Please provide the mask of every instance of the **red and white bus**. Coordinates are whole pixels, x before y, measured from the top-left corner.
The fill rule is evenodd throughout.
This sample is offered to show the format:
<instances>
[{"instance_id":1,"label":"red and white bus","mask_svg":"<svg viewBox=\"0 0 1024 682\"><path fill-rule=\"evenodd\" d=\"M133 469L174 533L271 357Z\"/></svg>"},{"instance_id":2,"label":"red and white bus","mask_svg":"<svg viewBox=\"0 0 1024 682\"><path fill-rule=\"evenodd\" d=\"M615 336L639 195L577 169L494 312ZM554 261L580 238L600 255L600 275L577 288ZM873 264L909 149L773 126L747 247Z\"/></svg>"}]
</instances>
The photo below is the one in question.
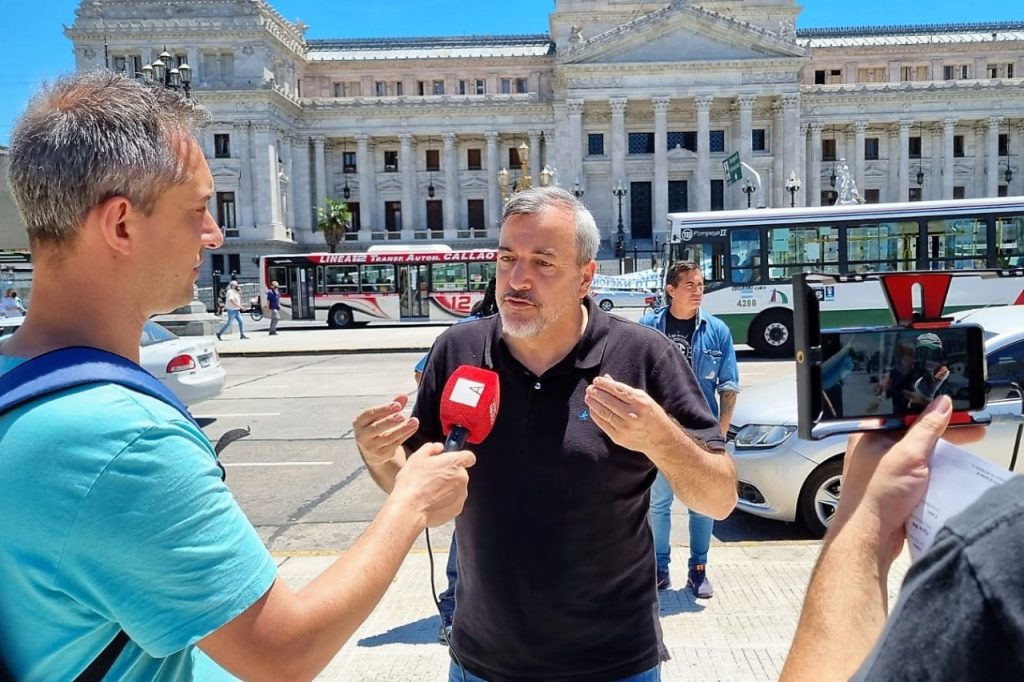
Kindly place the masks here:
<instances>
[{"instance_id":1,"label":"red and white bus","mask_svg":"<svg viewBox=\"0 0 1024 682\"><path fill-rule=\"evenodd\" d=\"M374 246L365 252L292 254L263 256L260 261L261 283L265 291L271 281L277 281L280 287L282 319L305 320L326 320L331 328L349 327L358 322L381 321L392 323L409 323L435 321L455 321L468 315L474 303L482 298L487 284L495 274L497 251L492 249L454 250L445 245L404 246Z\"/></svg>"}]
</instances>

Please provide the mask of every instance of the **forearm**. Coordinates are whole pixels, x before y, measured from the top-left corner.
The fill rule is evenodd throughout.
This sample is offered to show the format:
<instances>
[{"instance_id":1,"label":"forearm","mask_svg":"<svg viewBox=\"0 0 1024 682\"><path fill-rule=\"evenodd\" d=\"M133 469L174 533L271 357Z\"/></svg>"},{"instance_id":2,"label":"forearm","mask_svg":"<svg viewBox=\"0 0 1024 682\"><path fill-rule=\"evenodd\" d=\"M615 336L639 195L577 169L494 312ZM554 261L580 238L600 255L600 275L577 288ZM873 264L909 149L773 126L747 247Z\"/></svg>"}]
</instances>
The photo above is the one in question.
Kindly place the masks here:
<instances>
[{"instance_id":1,"label":"forearm","mask_svg":"<svg viewBox=\"0 0 1024 682\"><path fill-rule=\"evenodd\" d=\"M403 446L399 446L393 458L385 462L372 464L368 462L360 449L360 453L363 459L372 480L383 490L389 493L393 490L396 478L406 458L406 452Z\"/></svg>"},{"instance_id":2,"label":"forearm","mask_svg":"<svg viewBox=\"0 0 1024 682\"><path fill-rule=\"evenodd\" d=\"M873 647L885 625L887 606L887 581L889 564L877 539L877 531L861 519L852 519L840 528L833 528L823 547L806 593L805 601L795 638L780 679L784 682L847 680L857 671Z\"/></svg>"},{"instance_id":3,"label":"forearm","mask_svg":"<svg viewBox=\"0 0 1024 682\"><path fill-rule=\"evenodd\" d=\"M650 449L646 454L667 479L674 492L688 508L719 520L723 519L731 513L737 500L735 467L730 457L725 452L711 452L684 432L680 426L671 421L663 438L653 439Z\"/></svg>"},{"instance_id":4,"label":"forearm","mask_svg":"<svg viewBox=\"0 0 1024 682\"><path fill-rule=\"evenodd\" d=\"M723 435L727 433L735 406L737 397L737 392L733 391L724 391L719 394L719 420Z\"/></svg>"}]
</instances>

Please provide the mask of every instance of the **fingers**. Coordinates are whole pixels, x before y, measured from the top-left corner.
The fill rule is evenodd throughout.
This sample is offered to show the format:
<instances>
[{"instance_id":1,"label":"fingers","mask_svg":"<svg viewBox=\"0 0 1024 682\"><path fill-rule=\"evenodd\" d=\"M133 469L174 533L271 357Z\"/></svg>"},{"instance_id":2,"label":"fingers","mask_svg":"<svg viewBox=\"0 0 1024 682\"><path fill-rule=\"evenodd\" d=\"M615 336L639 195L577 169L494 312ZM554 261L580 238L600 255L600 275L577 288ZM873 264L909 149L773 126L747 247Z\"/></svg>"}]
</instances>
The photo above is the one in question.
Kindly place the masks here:
<instances>
[{"instance_id":1,"label":"fingers","mask_svg":"<svg viewBox=\"0 0 1024 682\"><path fill-rule=\"evenodd\" d=\"M406 406L408 402L408 398L405 394L400 394L391 402L369 408L359 413L354 420L353 425L357 430L367 427L385 417L392 414L396 414L402 411Z\"/></svg>"},{"instance_id":2,"label":"fingers","mask_svg":"<svg viewBox=\"0 0 1024 682\"><path fill-rule=\"evenodd\" d=\"M948 396L941 396L932 401L910 428L901 442L909 452L914 454L925 453L930 456L938 440L942 436L948 425L952 414L952 402Z\"/></svg>"}]
</instances>

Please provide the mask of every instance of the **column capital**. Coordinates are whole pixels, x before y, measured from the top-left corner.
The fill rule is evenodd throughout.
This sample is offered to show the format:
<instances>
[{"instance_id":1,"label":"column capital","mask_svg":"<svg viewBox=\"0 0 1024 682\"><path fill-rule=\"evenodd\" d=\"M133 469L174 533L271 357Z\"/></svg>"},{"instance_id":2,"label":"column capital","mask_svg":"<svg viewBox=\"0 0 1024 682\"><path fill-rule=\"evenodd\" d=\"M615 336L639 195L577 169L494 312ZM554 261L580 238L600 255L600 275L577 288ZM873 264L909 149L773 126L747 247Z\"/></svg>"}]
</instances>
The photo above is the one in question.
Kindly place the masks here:
<instances>
[{"instance_id":1,"label":"column capital","mask_svg":"<svg viewBox=\"0 0 1024 682\"><path fill-rule=\"evenodd\" d=\"M325 139L326 139L324 135L313 135L309 137L311 142L318 147L322 147L325 143Z\"/></svg>"},{"instance_id":2,"label":"column capital","mask_svg":"<svg viewBox=\"0 0 1024 682\"><path fill-rule=\"evenodd\" d=\"M527 133L528 138L530 139L532 143L539 140L543 132L539 130L529 130Z\"/></svg>"},{"instance_id":3,"label":"column capital","mask_svg":"<svg viewBox=\"0 0 1024 682\"><path fill-rule=\"evenodd\" d=\"M549 143L554 145L555 137L555 133L554 129L546 129L542 131L544 140Z\"/></svg>"},{"instance_id":4,"label":"column capital","mask_svg":"<svg viewBox=\"0 0 1024 682\"><path fill-rule=\"evenodd\" d=\"M364 133L358 133L353 136L359 146L364 146L368 145L370 139L371 139L369 135Z\"/></svg>"},{"instance_id":5,"label":"column capital","mask_svg":"<svg viewBox=\"0 0 1024 682\"><path fill-rule=\"evenodd\" d=\"M624 116L628 102L627 98L610 98L608 101L613 116Z\"/></svg>"},{"instance_id":6,"label":"column capital","mask_svg":"<svg viewBox=\"0 0 1024 682\"><path fill-rule=\"evenodd\" d=\"M445 148L453 147L455 142L457 138L457 134L453 132L442 132L441 137Z\"/></svg>"},{"instance_id":7,"label":"column capital","mask_svg":"<svg viewBox=\"0 0 1024 682\"><path fill-rule=\"evenodd\" d=\"M652 98L652 107L655 114L665 114L670 106L671 98L666 96L664 97L656 97Z\"/></svg>"},{"instance_id":8,"label":"column capital","mask_svg":"<svg viewBox=\"0 0 1024 682\"><path fill-rule=\"evenodd\" d=\"M799 123L799 133L802 137L806 137L806 136L810 129L811 124L805 121Z\"/></svg>"},{"instance_id":9,"label":"column capital","mask_svg":"<svg viewBox=\"0 0 1024 682\"><path fill-rule=\"evenodd\" d=\"M901 119L898 124L900 132L909 132L914 124L914 120Z\"/></svg>"},{"instance_id":10,"label":"column capital","mask_svg":"<svg viewBox=\"0 0 1024 682\"><path fill-rule=\"evenodd\" d=\"M699 95L694 97L694 101L695 107L698 112L705 113L709 112L712 103L715 98L711 95Z\"/></svg>"},{"instance_id":11,"label":"column capital","mask_svg":"<svg viewBox=\"0 0 1024 682\"><path fill-rule=\"evenodd\" d=\"M741 111L752 111L754 107L757 96L754 94L741 94L736 96L736 104Z\"/></svg>"},{"instance_id":12,"label":"column capital","mask_svg":"<svg viewBox=\"0 0 1024 682\"><path fill-rule=\"evenodd\" d=\"M810 129L812 134L820 136L821 133L824 127L823 121L816 121L818 120L809 122Z\"/></svg>"},{"instance_id":13,"label":"column capital","mask_svg":"<svg viewBox=\"0 0 1024 682\"><path fill-rule=\"evenodd\" d=\"M573 99L566 102L568 114L571 116L581 116L583 112L584 100L580 99Z\"/></svg>"},{"instance_id":14,"label":"column capital","mask_svg":"<svg viewBox=\"0 0 1024 682\"><path fill-rule=\"evenodd\" d=\"M497 131L488 131L483 134L488 144L495 144L498 142L500 135Z\"/></svg>"},{"instance_id":15,"label":"column capital","mask_svg":"<svg viewBox=\"0 0 1024 682\"><path fill-rule=\"evenodd\" d=\"M785 109L791 109L799 106L800 102L800 98L799 94L793 93L785 94L779 97Z\"/></svg>"},{"instance_id":16,"label":"column capital","mask_svg":"<svg viewBox=\"0 0 1024 682\"><path fill-rule=\"evenodd\" d=\"M411 145L415 137L410 133L401 133L397 136L402 146Z\"/></svg>"},{"instance_id":17,"label":"column capital","mask_svg":"<svg viewBox=\"0 0 1024 682\"><path fill-rule=\"evenodd\" d=\"M869 122L865 120L858 120L853 123L853 126L856 134L865 134L869 126Z\"/></svg>"},{"instance_id":18,"label":"column capital","mask_svg":"<svg viewBox=\"0 0 1024 682\"><path fill-rule=\"evenodd\" d=\"M943 125L944 129L948 131L952 131L958 123L959 119L956 117L946 117L943 121Z\"/></svg>"},{"instance_id":19,"label":"column capital","mask_svg":"<svg viewBox=\"0 0 1024 682\"><path fill-rule=\"evenodd\" d=\"M1005 119L1005 117L1001 115L994 115L987 118L989 128L996 128L1000 127Z\"/></svg>"}]
</instances>

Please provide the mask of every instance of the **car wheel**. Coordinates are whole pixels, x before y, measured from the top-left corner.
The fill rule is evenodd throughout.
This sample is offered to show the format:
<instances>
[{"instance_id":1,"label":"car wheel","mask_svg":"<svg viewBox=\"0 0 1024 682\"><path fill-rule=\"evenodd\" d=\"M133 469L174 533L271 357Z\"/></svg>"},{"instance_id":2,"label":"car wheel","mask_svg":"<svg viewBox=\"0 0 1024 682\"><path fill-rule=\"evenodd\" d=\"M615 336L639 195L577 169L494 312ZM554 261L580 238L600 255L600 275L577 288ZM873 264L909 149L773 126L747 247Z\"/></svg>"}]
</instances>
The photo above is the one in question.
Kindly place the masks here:
<instances>
[{"instance_id":1,"label":"car wheel","mask_svg":"<svg viewBox=\"0 0 1024 682\"><path fill-rule=\"evenodd\" d=\"M610 311L615 307L612 301L608 299L604 299L599 302L599 306L602 310L606 311Z\"/></svg>"},{"instance_id":2,"label":"car wheel","mask_svg":"<svg viewBox=\"0 0 1024 682\"><path fill-rule=\"evenodd\" d=\"M769 358L792 358L794 354L793 327L793 317L792 312L786 309L773 309L764 312L754 319L751 325L749 335L749 343L759 355Z\"/></svg>"},{"instance_id":3,"label":"car wheel","mask_svg":"<svg viewBox=\"0 0 1024 682\"><path fill-rule=\"evenodd\" d=\"M343 305L337 305L330 309L328 316L328 326L333 329L346 328L352 326L354 321L351 309Z\"/></svg>"},{"instance_id":4,"label":"car wheel","mask_svg":"<svg viewBox=\"0 0 1024 682\"><path fill-rule=\"evenodd\" d=\"M803 526L815 537L823 536L834 514L840 498L843 461L841 457L824 463L814 470L806 480L800 494L798 504L798 516Z\"/></svg>"}]
</instances>

